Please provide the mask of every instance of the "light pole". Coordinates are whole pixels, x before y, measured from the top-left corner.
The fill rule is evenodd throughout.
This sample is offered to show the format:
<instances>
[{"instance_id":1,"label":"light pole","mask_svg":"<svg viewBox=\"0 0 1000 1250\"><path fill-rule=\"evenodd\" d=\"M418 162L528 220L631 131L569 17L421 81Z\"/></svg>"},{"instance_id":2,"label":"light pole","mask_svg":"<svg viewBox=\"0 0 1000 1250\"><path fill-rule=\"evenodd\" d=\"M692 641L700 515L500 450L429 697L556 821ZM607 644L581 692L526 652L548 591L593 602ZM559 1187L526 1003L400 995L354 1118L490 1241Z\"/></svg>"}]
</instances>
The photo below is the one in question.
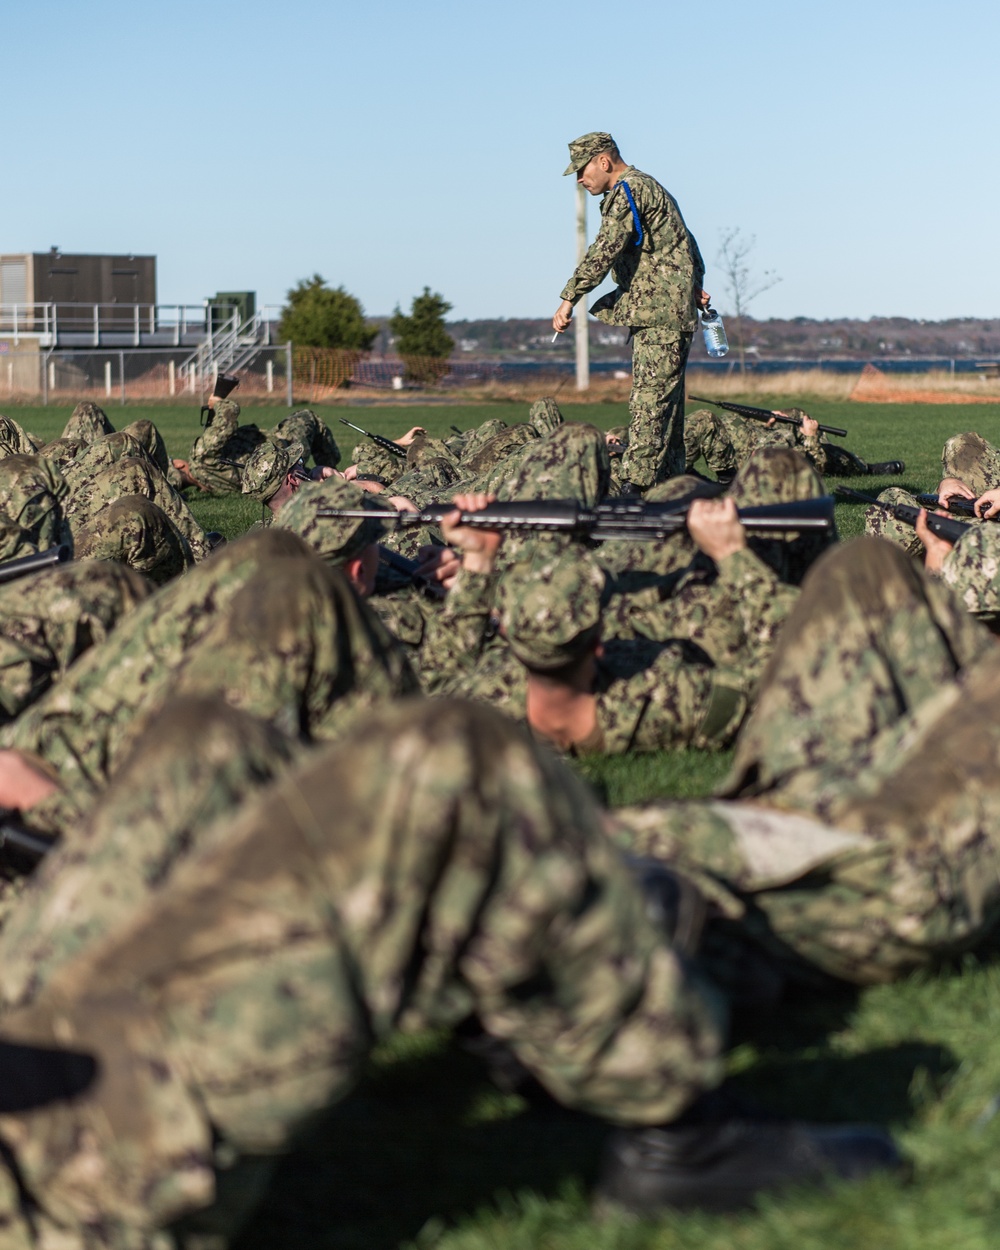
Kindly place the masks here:
<instances>
[{"instance_id":1,"label":"light pole","mask_svg":"<svg viewBox=\"0 0 1000 1250\"><path fill-rule=\"evenodd\" d=\"M586 295L580 302L580 313L575 319L575 343L576 387L579 392L589 389L589 340L587 302ZM587 193L581 182L576 184L577 204L577 264L583 259L587 250L587 229L586 225L587 207Z\"/></svg>"}]
</instances>

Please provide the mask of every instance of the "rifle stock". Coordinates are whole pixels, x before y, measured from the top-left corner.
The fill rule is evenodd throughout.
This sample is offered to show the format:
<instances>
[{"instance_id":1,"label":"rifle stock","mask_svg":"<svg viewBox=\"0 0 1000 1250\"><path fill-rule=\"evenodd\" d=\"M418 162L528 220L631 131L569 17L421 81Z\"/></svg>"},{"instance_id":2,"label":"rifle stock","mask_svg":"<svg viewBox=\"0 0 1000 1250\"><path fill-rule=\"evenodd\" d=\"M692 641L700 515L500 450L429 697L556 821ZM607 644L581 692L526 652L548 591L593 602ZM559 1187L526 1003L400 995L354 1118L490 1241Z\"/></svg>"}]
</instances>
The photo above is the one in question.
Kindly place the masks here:
<instances>
[{"instance_id":1,"label":"rifle stock","mask_svg":"<svg viewBox=\"0 0 1000 1250\"><path fill-rule=\"evenodd\" d=\"M691 395L688 400L718 407L749 419L766 422L772 419L779 423L801 428L802 424L801 418L786 416L776 411L753 406L723 401L716 401L703 397ZM818 431L840 437L846 437L848 430L819 423Z\"/></svg>"}]
</instances>

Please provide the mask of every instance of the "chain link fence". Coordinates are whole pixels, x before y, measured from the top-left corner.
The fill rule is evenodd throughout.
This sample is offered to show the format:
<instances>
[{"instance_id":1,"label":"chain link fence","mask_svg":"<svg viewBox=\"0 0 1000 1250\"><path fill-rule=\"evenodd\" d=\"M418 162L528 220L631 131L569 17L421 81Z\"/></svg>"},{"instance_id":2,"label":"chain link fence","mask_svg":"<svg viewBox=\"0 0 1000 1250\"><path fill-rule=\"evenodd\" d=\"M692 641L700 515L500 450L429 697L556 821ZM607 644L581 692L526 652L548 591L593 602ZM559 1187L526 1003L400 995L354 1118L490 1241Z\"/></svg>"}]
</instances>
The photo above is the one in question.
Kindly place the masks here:
<instances>
[{"instance_id":1,"label":"chain link fence","mask_svg":"<svg viewBox=\"0 0 1000 1250\"><path fill-rule=\"evenodd\" d=\"M320 403L346 397L345 392L427 391L427 395L519 383L536 388L542 384L565 385L576 373L573 361L549 360L504 361L381 356L353 351L299 347L287 344L245 349L225 371L236 373L240 380L240 396L278 404ZM189 348L105 348L38 351L35 343L0 341L0 403L71 404L90 398L104 405L153 402L200 403L211 391L216 369L200 369ZM689 373L696 370L720 379L791 373L861 374L864 360L758 360L743 376L732 362L689 362ZM878 361L878 368L885 373L938 372L956 389L979 389L999 371L995 362L907 359ZM626 383L632 374L629 361L591 361L590 372L592 382ZM969 380L965 388L958 385L959 372Z\"/></svg>"},{"instance_id":2,"label":"chain link fence","mask_svg":"<svg viewBox=\"0 0 1000 1250\"><path fill-rule=\"evenodd\" d=\"M65 405L85 399L95 400L103 405L175 400L186 403L209 393L215 373L202 374L191 360L190 350L138 349L96 349L92 351L39 352L14 349L0 342L0 401ZM237 369L242 395L292 405L292 354L288 345L261 348Z\"/></svg>"}]
</instances>

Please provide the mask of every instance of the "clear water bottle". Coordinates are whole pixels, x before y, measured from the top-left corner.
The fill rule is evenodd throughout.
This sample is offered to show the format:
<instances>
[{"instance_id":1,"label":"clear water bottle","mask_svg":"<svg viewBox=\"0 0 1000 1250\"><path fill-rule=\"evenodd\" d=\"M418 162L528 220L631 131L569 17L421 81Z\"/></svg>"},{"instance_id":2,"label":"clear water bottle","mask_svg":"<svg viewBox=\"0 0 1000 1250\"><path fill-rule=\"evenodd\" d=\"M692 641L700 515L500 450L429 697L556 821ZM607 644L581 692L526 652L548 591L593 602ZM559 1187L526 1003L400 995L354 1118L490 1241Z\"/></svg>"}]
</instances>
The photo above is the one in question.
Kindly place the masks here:
<instances>
[{"instance_id":1,"label":"clear water bottle","mask_svg":"<svg viewBox=\"0 0 1000 1250\"><path fill-rule=\"evenodd\" d=\"M717 311L709 305L699 311L705 346L708 355L715 358L724 357L728 352L729 346L722 318Z\"/></svg>"}]
</instances>

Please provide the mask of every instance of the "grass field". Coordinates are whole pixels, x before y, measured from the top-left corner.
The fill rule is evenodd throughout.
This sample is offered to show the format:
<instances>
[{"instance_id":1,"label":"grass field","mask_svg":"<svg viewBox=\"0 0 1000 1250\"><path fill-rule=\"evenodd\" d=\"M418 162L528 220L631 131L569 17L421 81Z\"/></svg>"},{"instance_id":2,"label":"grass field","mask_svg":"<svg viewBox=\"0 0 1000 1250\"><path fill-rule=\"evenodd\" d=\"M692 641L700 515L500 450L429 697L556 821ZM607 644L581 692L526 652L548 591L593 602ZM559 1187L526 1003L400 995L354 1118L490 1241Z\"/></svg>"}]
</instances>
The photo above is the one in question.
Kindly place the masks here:
<instances>
[{"instance_id":1,"label":"grass field","mask_svg":"<svg viewBox=\"0 0 1000 1250\"><path fill-rule=\"evenodd\" d=\"M395 1247L443 1250L981 1250L996 1250L1000 1237L1000 960L989 950L944 971L885 987L800 1000L762 1018L740 1018L734 1026L731 1071L753 1097L775 1108L822 1120L860 1119L891 1128L916 1165L912 1183L881 1180L828 1193L797 1192L764 1202L752 1213L729 1217L673 1216L649 1223L594 1223L588 1213L586 1190L595 1173L604 1126L591 1119L495 1092L478 1064L445 1038L427 1035L397 1039L375 1056L359 1086L278 1170L266 1202L239 1242L240 1250L390 1250ZM866 405L786 394L768 399L775 408L797 402L820 420L850 429L846 444L869 460L905 458L908 472L892 484L931 490L938 481L940 448L946 437L968 428L1000 441L1000 405ZM727 758L692 752L590 762L584 771L609 803L619 804L657 795L707 794L726 770ZM523 420L526 404L499 405L320 408L347 454L355 437L337 422L340 415L392 437L419 423L435 435L494 416ZM158 422L172 455L186 454L198 425L194 408L109 409L116 426L143 415ZM253 504L193 499L201 523L234 536L258 514ZM47 438L61 432L68 409L10 409L27 428ZM566 416L609 427L626 421L624 404L562 405ZM860 532L860 507L838 504L838 524L843 537ZM244 416L268 426L288 411L253 407ZM887 483L868 479L850 484L875 493Z\"/></svg>"}]
</instances>

